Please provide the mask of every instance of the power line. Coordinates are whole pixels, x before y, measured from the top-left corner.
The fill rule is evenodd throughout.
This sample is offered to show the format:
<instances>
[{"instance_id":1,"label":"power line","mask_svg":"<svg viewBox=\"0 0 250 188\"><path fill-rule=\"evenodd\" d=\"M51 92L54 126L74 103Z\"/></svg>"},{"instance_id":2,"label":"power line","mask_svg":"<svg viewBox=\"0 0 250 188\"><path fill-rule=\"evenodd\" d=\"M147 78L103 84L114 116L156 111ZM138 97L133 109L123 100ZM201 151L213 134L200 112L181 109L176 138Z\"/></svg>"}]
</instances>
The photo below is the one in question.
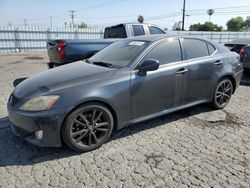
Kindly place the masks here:
<instances>
[{"instance_id":1,"label":"power line","mask_svg":"<svg viewBox=\"0 0 250 188\"><path fill-rule=\"evenodd\" d=\"M80 12L78 11L83 11L90 10L103 7L108 6L119 3L127 0L118 0L118 1L106 3L100 4L98 5L85 8L76 10L76 11Z\"/></svg>"},{"instance_id":2,"label":"power line","mask_svg":"<svg viewBox=\"0 0 250 188\"><path fill-rule=\"evenodd\" d=\"M219 16L220 15L228 15L232 14L243 15L249 15L250 9L250 5L246 5L248 6L243 6L225 7L213 8L215 11L215 15ZM145 21L155 20L167 18L172 17L179 16L183 15L183 11L181 12L174 12L162 15L157 15L153 16L145 17ZM185 9L185 13L191 16L198 16L207 15L207 9L199 9L191 10ZM100 4L98 5L82 9L74 10L77 11L85 11L93 9L111 5L122 2L127 0L118 0L118 1ZM94 19L98 19L102 18L105 19L124 18L128 18L133 17L138 15L122 15L124 16L110 17L87 17L85 18ZM36 22L40 21L42 22L46 22L51 20L51 16L43 18L26 19L26 24L24 25L27 25L27 21ZM53 16L53 20L61 20L65 19L65 14L61 15ZM136 22L136 17L135 19L127 21L112 22L114 23L127 22ZM107 23L106 24L106 25L111 24L113 23ZM74 17L72 22L73 23L74 21ZM72 18L72 12L71 14L70 18L71 16ZM12 22L16 22L15 20ZM74 13L73 16L75 16Z\"/></svg>"}]
</instances>

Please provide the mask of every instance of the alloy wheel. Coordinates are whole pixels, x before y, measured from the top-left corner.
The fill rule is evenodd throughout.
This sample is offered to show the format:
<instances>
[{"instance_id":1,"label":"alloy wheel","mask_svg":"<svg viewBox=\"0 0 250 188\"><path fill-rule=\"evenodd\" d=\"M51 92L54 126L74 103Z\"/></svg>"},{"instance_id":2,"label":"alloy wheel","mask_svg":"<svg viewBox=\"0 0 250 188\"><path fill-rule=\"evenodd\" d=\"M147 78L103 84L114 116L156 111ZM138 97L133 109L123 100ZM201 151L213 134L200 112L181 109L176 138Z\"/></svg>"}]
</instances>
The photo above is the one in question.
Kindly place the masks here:
<instances>
[{"instance_id":1,"label":"alloy wheel","mask_svg":"<svg viewBox=\"0 0 250 188\"><path fill-rule=\"evenodd\" d=\"M215 95L215 102L216 102L218 106L222 107L226 106L229 102L231 98L233 90L233 87L231 81L226 79L226 80L221 81L217 88Z\"/></svg>"},{"instance_id":2,"label":"alloy wheel","mask_svg":"<svg viewBox=\"0 0 250 188\"><path fill-rule=\"evenodd\" d=\"M75 116L74 120L71 125L70 131L70 135L73 142L77 147L83 147L85 148L94 147L102 142L106 138L108 133L109 133L111 123L110 119L108 115L104 110L97 108L91 108L93 109L88 109L80 112L77 116Z\"/></svg>"}]
</instances>

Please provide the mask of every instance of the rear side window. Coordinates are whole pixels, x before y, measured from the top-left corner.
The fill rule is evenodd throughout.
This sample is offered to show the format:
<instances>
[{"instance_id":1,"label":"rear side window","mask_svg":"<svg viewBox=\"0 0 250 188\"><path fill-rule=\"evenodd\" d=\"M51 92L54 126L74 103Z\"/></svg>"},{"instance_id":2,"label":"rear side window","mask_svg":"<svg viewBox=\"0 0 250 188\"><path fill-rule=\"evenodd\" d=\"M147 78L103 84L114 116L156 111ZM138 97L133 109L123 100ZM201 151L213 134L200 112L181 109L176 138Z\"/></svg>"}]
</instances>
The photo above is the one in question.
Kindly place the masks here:
<instances>
[{"instance_id":1,"label":"rear side window","mask_svg":"<svg viewBox=\"0 0 250 188\"><path fill-rule=\"evenodd\" d=\"M206 42L196 39L184 39L183 42L184 47L185 51L186 59L190 59L202 57L207 56L209 55L208 48Z\"/></svg>"},{"instance_id":2,"label":"rear side window","mask_svg":"<svg viewBox=\"0 0 250 188\"><path fill-rule=\"evenodd\" d=\"M158 28L153 26L149 26L149 30L150 34L165 34L163 31Z\"/></svg>"},{"instance_id":3,"label":"rear side window","mask_svg":"<svg viewBox=\"0 0 250 188\"><path fill-rule=\"evenodd\" d=\"M142 25L133 25L132 28L133 26L134 36L146 35L145 34L145 33L144 29Z\"/></svg>"},{"instance_id":4,"label":"rear side window","mask_svg":"<svg viewBox=\"0 0 250 188\"><path fill-rule=\"evenodd\" d=\"M119 26L109 27L105 28L104 37L105 38L127 38L126 30L125 29L124 25L117 25Z\"/></svg>"},{"instance_id":5,"label":"rear side window","mask_svg":"<svg viewBox=\"0 0 250 188\"><path fill-rule=\"evenodd\" d=\"M161 44L160 44L152 49L144 58L144 60L151 59L155 59L160 61L160 64L167 64L173 62L177 62L182 60L181 55L181 50L179 42L179 40L172 40L165 42Z\"/></svg>"},{"instance_id":6,"label":"rear side window","mask_svg":"<svg viewBox=\"0 0 250 188\"><path fill-rule=\"evenodd\" d=\"M207 44L209 52L210 56L211 55L216 51L215 47L208 43Z\"/></svg>"}]
</instances>

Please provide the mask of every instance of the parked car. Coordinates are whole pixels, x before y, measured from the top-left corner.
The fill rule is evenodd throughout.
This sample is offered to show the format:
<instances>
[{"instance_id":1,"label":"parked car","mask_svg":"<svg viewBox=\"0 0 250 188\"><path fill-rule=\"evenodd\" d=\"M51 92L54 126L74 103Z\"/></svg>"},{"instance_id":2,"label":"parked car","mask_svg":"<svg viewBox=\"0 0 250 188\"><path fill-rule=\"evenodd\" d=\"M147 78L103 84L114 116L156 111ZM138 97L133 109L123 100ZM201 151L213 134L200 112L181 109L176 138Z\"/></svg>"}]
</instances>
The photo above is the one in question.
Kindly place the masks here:
<instances>
[{"instance_id":1,"label":"parked car","mask_svg":"<svg viewBox=\"0 0 250 188\"><path fill-rule=\"evenodd\" d=\"M240 54L240 58L243 65L244 70L250 70L250 40L249 38L246 38L242 39L238 39L231 41L233 42L227 43L224 45L230 49L230 50L235 52L239 54Z\"/></svg>"},{"instance_id":2,"label":"parked car","mask_svg":"<svg viewBox=\"0 0 250 188\"><path fill-rule=\"evenodd\" d=\"M39 146L51 146L60 147L64 142L72 149L80 152L93 150L99 147L108 140L113 131L135 123L143 121L202 103L209 103L216 109L222 109L228 104L232 95L238 87L242 73L242 66L239 60L239 55L218 44L207 40L185 36L163 35L156 35L131 38L118 41L110 45L90 58L84 64L82 61L48 70L23 81L15 88L8 101L8 113L14 133L23 137L28 141Z\"/></svg>"},{"instance_id":3,"label":"parked car","mask_svg":"<svg viewBox=\"0 0 250 188\"><path fill-rule=\"evenodd\" d=\"M48 64L50 69L57 66L66 64L80 60L86 59L92 56L97 52L121 38L130 38L136 36L144 35L159 34L164 34L165 31L158 27L154 25L150 24L141 24L139 23L131 24L121 24L105 28L104 35L104 39L88 40L51 40L47 41L47 49L50 62Z\"/></svg>"}]
</instances>

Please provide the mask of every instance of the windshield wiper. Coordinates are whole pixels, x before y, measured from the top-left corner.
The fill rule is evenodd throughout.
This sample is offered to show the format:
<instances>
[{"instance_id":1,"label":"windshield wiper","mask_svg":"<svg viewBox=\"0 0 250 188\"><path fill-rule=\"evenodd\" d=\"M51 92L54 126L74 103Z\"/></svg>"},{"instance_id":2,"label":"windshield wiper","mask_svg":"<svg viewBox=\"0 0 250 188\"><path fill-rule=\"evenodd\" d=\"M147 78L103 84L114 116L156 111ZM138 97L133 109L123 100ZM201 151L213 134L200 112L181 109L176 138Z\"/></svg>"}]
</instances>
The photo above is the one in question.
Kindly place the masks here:
<instances>
[{"instance_id":1,"label":"windshield wiper","mask_svg":"<svg viewBox=\"0 0 250 188\"><path fill-rule=\"evenodd\" d=\"M112 68L119 68L119 66L115 65L114 65L110 63L99 61L97 62L92 62L92 64L93 64L105 67Z\"/></svg>"}]
</instances>

